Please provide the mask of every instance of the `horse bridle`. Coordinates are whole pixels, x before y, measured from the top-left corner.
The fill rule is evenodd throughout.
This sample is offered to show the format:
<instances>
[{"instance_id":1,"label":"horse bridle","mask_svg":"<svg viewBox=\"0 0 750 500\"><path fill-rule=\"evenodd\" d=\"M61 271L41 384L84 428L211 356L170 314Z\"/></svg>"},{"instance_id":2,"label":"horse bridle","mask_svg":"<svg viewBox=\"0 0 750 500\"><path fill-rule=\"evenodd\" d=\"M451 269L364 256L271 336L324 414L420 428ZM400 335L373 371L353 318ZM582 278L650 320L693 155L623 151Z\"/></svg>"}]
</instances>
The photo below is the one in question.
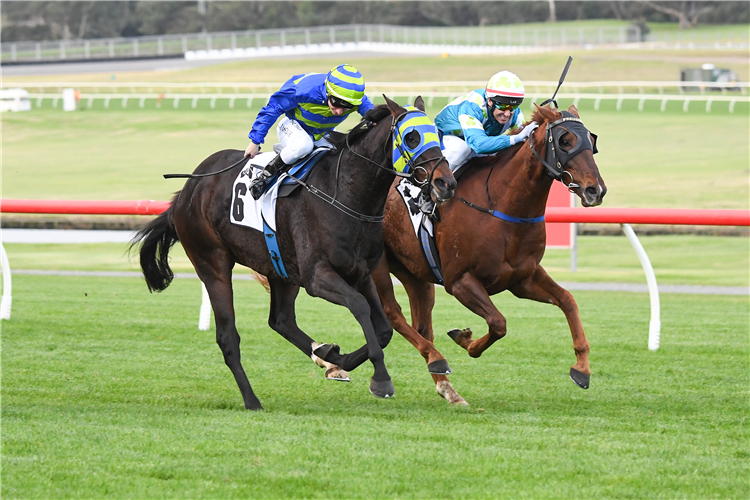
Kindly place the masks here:
<instances>
[{"instance_id":1,"label":"horse bridle","mask_svg":"<svg viewBox=\"0 0 750 500\"><path fill-rule=\"evenodd\" d=\"M591 150L593 155L599 151L596 146L597 136L588 130L580 119L568 111L562 111L562 118L547 124L544 141L545 147L545 158L541 156L534 147L532 138L528 141L530 149L544 166L548 175L566 185L570 191L581 186L573 182L572 174L565 167L570 159L587 150ZM571 150L566 151L561 147L559 142L563 135L569 132L577 137L577 144ZM565 184L563 177L566 173L569 178L569 183Z\"/></svg>"},{"instance_id":2,"label":"horse bridle","mask_svg":"<svg viewBox=\"0 0 750 500\"><path fill-rule=\"evenodd\" d=\"M408 172L399 172L393 166L389 167L378 163L373 160L362 155L351 149L349 142L349 135L347 135L346 142L347 149L354 155L371 163L379 168L390 172L396 176L408 179L412 183L424 189L424 188L432 183L434 173L437 169L440 162L448 160L442 156L439 158L426 158L420 161L416 162L408 152L404 150L402 145L403 141L398 124L412 111L406 110L396 116L392 116L392 121L389 136L396 143L398 148L408 167ZM423 165L437 159L438 162L430 173ZM384 157L388 158L388 139L383 144L383 149ZM420 171L424 172L426 178L422 181L419 181L415 174ZM368 127L373 126L376 122L364 122L357 126ZM343 149L339 157L340 162ZM397 142L397 138L402 140Z\"/></svg>"}]
</instances>

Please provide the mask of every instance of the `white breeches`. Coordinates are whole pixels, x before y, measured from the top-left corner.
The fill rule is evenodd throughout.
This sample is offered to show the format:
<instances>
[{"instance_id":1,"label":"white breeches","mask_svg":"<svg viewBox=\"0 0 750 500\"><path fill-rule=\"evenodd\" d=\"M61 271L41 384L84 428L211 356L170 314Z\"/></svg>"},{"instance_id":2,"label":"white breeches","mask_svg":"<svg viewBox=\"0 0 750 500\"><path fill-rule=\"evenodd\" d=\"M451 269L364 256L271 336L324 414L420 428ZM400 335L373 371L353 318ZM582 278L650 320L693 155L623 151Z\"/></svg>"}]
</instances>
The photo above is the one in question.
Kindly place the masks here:
<instances>
[{"instance_id":1,"label":"white breeches","mask_svg":"<svg viewBox=\"0 0 750 500\"><path fill-rule=\"evenodd\" d=\"M280 155L285 164L292 164L312 152L314 146L331 145L325 136L315 142L310 134L307 133L297 121L284 116L277 126L277 133L281 148Z\"/></svg>"},{"instance_id":2,"label":"white breeches","mask_svg":"<svg viewBox=\"0 0 750 500\"><path fill-rule=\"evenodd\" d=\"M451 171L454 172L471 158L477 155L462 138L451 135L443 135L443 142L444 148L442 152L445 158L448 160Z\"/></svg>"}]
</instances>

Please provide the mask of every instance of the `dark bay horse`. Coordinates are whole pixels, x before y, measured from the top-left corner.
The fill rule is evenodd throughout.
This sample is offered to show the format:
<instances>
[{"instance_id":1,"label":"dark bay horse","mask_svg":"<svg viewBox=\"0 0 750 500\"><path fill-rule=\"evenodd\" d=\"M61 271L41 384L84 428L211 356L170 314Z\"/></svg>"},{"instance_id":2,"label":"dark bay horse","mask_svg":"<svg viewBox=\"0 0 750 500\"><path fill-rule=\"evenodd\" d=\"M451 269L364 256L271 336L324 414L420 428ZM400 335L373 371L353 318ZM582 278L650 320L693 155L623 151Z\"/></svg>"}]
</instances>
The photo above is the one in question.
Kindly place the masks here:
<instances>
[{"instance_id":1,"label":"dark bay horse","mask_svg":"<svg viewBox=\"0 0 750 500\"><path fill-rule=\"evenodd\" d=\"M413 130L401 137L399 123L420 114L427 122L421 97L409 111L386 97L386 104L376 107L347 135L334 133L331 139L337 150L323 158L306 179L308 189L300 188L288 197L278 199L276 211L278 247L289 278L283 278L276 272L267 248L263 232L230 223L233 184L238 169L217 173L243 159L243 151L225 150L211 155L196 168L193 174L218 174L189 179L173 199L168 209L138 232L131 247L140 243L140 263L150 291L163 291L174 277L168 263L168 251L179 240L207 290L215 316L217 342L238 385L247 409L263 409L252 389L240 360L240 337L236 329L233 303L232 270L237 262L267 277L271 295L269 326L311 358L317 344L296 325L295 302L301 286L311 295L347 307L359 322L367 343L350 359L359 364L369 359L375 367L369 390L378 397L391 397L395 390L385 366L383 348L392 337L392 329L382 308L371 274L380 261L383 249L382 216L387 195L395 175L393 141L397 138L402 157L411 168L410 180L420 185L438 204L451 197L456 183L438 146L424 150L419 158L404 158L402 143L413 146L421 141L420 133Z\"/></svg>"},{"instance_id":2,"label":"dark bay horse","mask_svg":"<svg viewBox=\"0 0 750 500\"><path fill-rule=\"evenodd\" d=\"M607 190L593 157L596 137L584 127L574 106L561 113L553 108L536 106L532 119L540 125L530 139L530 144L517 145L493 156L479 157L466 164L454 197L439 208L439 221L434 222L436 245L439 253L445 290L471 311L483 318L488 326L488 334L473 340L471 329L453 330L447 333L474 358L478 357L495 342L506 335L506 321L489 297L508 289L518 297L556 305L563 310L571 330L577 362L570 370L571 379L582 388L588 388L590 376L589 347L573 296L554 281L540 265L545 249L546 237L544 221L539 219L544 213L553 178L563 181L571 191L579 196L584 206L600 205ZM384 226L386 252L373 276L387 315L393 327L418 349L430 367L445 359L433 344L432 310L435 303L434 283L439 282L425 258L415 235L404 203L395 189L391 189L386 204ZM448 370L431 371L438 393L452 403L466 404L448 381ZM389 271L403 283L409 298L412 324L407 322L395 297ZM514 221L498 218L506 214Z\"/></svg>"}]
</instances>

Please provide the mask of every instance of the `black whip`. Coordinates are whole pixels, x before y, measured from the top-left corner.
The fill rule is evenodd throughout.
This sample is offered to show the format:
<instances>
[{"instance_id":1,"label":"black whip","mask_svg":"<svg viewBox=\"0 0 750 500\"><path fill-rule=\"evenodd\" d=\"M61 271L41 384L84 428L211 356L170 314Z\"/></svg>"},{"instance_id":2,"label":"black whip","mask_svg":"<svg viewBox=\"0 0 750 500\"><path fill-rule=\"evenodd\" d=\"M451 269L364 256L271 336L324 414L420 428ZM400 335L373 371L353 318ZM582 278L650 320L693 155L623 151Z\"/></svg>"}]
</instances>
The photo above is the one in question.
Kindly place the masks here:
<instances>
[{"instance_id":1,"label":"black whip","mask_svg":"<svg viewBox=\"0 0 750 500\"><path fill-rule=\"evenodd\" d=\"M553 103L557 109L558 105L555 99L556 95L560 88L565 78L569 68L573 59L570 55L559 80L558 86L553 95L552 98L546 100L540 105L543 106L551 102Z\"/></svg>"},{"instance_id":2,"label":"black whip","mask_svg":"<svg viewBox=\"0 0 750 500\"><path fill-rule=\"evenodd\" d=\"M202 174L165 174L162 176L166 179L177 178L198 178L211 176L223 173L239 165L249 159L243 156L239 161L219 171L215 172L208 173Z\"/></svg>"}]
</instances>

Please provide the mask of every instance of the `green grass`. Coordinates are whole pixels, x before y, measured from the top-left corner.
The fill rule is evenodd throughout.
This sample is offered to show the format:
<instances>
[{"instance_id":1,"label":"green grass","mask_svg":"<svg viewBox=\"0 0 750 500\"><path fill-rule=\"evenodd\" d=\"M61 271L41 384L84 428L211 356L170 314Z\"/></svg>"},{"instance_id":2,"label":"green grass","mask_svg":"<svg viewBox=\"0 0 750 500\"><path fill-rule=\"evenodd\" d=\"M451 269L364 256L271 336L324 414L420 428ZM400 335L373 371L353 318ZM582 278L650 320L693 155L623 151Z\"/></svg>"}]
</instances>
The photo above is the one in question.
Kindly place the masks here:
<instances>
[{"instance_id":1,"label":"green grass","mask_svg":"<svg viewBox=\"0 0 750 500\"><path fill-rule=\"evenodd\" d=\"M351 385L324 381L322 371L266 326L268 295L254 282L235 283L238 327L243 337L244 365L266 412L244 412L238 391L210 332L197 331L198 281L177 279L164 294L149 295L139 279L15 276L13 320L3 323L2 348L3 497L8 498L657 498L745 498L749 495L748 344L748 297L662 296L662 347L656 353L646 350L649 304L647 294L576 293L592 349L592 388L584 392L568 381L567 372L574 358L564 317L558 309L502 295L496 298L508 320L509 335L479 359L471 359L442 333L455 326L470 326L481 332L481 321L440 291L436 307L437 345L452 363L454 387L472 404L469 408L452 408L437 396L420 356L398 334L384 352L397 391L394 400L377 400L366 391L371 367L354 371ZM300 325L316 339L339 342L346 351L359 345L363 339L348 311L302 295L297 303Z\"/></svg>"},{"instance_id":2,"label":"green grass","mask_svg":"<svg viewBox=\"0 0 750 500\"><path fill-rule=\"evenodd\" d=\"M681 235L640 237L641 241L653 266L658 284L710 285L717 286L750 286L750 242L749 238ZM562 281L645 283L645 277L640 262L625 236L583 236L578 238L577 272L570 272L570 250L548 249L542 263L553 278ZM129 271L140 272L137 255L129 260L125 244L20 244L4 243L12 270L28 269L90 271ZM178 243L170 253L172 269L176 272L195 272L181 247ZM240 266L235 269L235 273L250 274L248 270Z\"/></svg>"}]
</instances>

